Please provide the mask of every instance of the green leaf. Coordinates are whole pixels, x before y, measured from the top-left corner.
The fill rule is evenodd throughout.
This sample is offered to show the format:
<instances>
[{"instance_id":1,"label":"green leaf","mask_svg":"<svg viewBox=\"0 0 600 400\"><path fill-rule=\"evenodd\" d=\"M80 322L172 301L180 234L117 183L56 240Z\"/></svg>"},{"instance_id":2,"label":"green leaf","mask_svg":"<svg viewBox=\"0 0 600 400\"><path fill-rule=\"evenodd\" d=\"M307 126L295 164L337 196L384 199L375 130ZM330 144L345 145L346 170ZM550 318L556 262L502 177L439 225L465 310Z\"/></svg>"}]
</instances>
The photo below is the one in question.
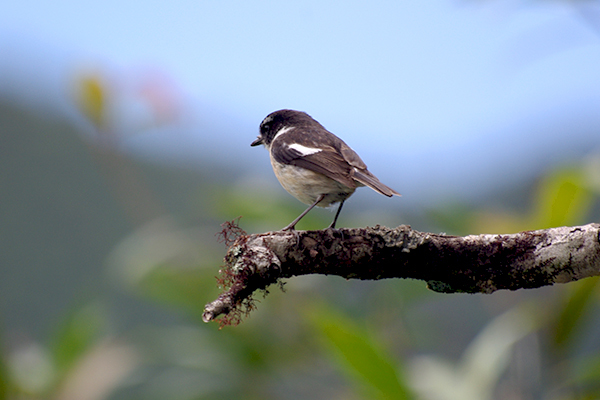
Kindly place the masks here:
<instances>
[{"instance_id":1,"label":"green leaf","mask_svg":"<svg viewBox=\"0 0 600 400\"><path fill-rule=\"evenodd\" d=\"M583 171L579 168L566 168L551 173L545 177L538 188L537 199L537 212L534 218L538 229L569 225L576 225L582 222L588 214L593 204L593 196L586 184L586 177Z\"/></svg>"},{"instance_id":2,"label":"green leaf","mask_svg":"<svg viewBox=\"0 0 600 400\"><path fill-rule=\"evenodd\" d=\"M50 349L55 366L61 375L67 373L96 342L99 337L105 322L104 311L99 303L91 303L80 307L74 308L66 317L59 326Z\"/></svg>"},{"instance_id":3,"label":"green leaf","mask_svg":"<svg viewBox=\"0 0 600 400\"><path fill-rule=\"evenodd\" d=\"M355 322L332 310L321 307L315 307L310 314L309 318L315 330L323 336L327 347L340 361L340 365L351 377L353 381L358 378L369 386L382 399L411 399L412 395L404 383L397 367L398 361L389 356L389 351L384 350L381 345L373 340L365 329L358 326Z\"/></svg>"},{"instance_id":4,"label":"green leaf","mask_svg":"<svg viewBox=\"0 0 600 400\"><path fill-rule=\"evenodd\" d=\"M582 325L590 319L591 315L585 312L589 305L595 299L594 295L597 291L598 281L599 277L590 277L577 282L570 283L567 289L565 288L566 294L562 308L554 325L554 343L558 348L562 348L569 344L580 329Z\"/></svg>"}]
</instances>

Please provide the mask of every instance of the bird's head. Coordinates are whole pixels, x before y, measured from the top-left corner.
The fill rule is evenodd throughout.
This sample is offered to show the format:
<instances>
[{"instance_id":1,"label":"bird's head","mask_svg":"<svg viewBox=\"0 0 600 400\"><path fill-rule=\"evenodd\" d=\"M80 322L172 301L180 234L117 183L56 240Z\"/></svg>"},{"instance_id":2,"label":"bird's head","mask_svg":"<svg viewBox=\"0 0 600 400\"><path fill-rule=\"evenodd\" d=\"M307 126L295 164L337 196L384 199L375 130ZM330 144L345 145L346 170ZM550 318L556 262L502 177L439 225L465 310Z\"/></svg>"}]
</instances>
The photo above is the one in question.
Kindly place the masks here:
<instances>
[{"instance_id":1,"label":"bird's head","mask_svg":"<svg viewBox=\"0 0 600 400\"><path fill-rule=\"evenodd\" d=\"M303 112L287 109L283 109L270 113L261 123L259 129L259 135L256 140L251 143L251 146L264 145L268 147L275 138L283 129L300 126L314 121L309 115Z\"/></svg>"}]
</instances>

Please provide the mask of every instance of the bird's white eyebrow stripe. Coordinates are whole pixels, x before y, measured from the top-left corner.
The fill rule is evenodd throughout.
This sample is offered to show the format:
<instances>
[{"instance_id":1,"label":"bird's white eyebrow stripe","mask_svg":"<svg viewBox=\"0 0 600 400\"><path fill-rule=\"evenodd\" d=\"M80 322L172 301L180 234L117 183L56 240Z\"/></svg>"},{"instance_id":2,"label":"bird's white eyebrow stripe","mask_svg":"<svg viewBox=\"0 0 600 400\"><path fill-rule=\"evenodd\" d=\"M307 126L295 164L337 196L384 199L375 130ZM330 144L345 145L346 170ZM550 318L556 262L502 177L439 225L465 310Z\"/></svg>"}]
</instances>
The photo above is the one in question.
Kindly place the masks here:
<instances>
[{"instance_id":1,"label":"bird's white eyebrow stripe","mask_svg":"<svg viewBox=\"0 0 600 400\"><path fill-rule=\"evenodd\" d=\"M314 154L319 152L323 150L322 149L314 148L307 147L297 143L293 143L293 144L288 145L289 148L298 151L302 156L306 156Z\"/></svg>"},{"instance_id":2,"label":"bird's white eyebrow stripe","mask_svg":"<svg viewBox=\"0 0 600 400\"><path fill-rule=\"evenodd\" d=\"M271 142L275 141L279 136L294 129L296 127L289 126L281 128L281 129L276 133Z\"/></svg>"}]
</instances>

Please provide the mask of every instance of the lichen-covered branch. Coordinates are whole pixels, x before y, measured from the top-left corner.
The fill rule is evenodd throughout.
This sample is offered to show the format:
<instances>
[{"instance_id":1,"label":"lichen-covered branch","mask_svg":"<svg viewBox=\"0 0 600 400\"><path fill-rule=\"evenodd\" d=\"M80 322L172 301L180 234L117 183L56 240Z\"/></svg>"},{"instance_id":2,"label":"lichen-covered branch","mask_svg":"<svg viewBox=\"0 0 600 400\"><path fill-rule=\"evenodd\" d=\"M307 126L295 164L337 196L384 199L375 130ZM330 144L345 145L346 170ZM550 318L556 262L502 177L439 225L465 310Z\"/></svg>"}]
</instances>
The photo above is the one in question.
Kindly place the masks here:
<instances>
[{"instance_id":1,"label":"lichen-covered branch","mask_svg":"<svg viewBox=\"0 0 600 400\"><path fill-rule=\"evenodd\" d=\"M412 278L426 281L431 290L446 293L491 293L500 289L534 288L573 281L600 274L600 224L591 224L583 226L565 227L503 235L486 234L461 237L415 231L408 226L400 226L394 229L383 227L311 231L282 231L240 236L229 249L225 258L226 265L221 271L225 291L214 301L206 305L203 320L207 322L222 314L238 314L243 307L247 312L252 308L251 295L256 289L263 289L281 279L306 274L326 274L358 279ZM230 324L235 318L224 321Z\"/></svg>"}]
</instances>

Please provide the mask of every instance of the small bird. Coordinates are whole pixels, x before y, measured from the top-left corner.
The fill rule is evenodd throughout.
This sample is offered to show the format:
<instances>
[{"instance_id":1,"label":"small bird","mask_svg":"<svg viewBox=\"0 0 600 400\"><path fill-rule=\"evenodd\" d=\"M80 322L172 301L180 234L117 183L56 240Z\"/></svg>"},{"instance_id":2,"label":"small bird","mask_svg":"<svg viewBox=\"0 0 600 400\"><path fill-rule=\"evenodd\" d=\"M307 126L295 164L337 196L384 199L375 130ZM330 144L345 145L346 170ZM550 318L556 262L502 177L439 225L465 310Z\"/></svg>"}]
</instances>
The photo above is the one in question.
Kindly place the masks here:
<instances>
[{"instance_id":1,"label":"small bird","mask_svg":"<svg viewBox=\"0 0 600 400\"><path fill-rule=\"evenodd\" d=\"M250 146L264 145L269 152L272 166L276 176L283 187L300 201L310 206L287 226L282 230L294 230L297 223L315 206L326 207L339 202L339 207L329 228L334 228L345 200L353 194L357 187L366 185L377 192L390 197L401 194L382 183L371 173L358 155L343 141L306 113L288 109L284 109L270 113L260 124L260 135Z\"/></svg>"}]
</instances>

